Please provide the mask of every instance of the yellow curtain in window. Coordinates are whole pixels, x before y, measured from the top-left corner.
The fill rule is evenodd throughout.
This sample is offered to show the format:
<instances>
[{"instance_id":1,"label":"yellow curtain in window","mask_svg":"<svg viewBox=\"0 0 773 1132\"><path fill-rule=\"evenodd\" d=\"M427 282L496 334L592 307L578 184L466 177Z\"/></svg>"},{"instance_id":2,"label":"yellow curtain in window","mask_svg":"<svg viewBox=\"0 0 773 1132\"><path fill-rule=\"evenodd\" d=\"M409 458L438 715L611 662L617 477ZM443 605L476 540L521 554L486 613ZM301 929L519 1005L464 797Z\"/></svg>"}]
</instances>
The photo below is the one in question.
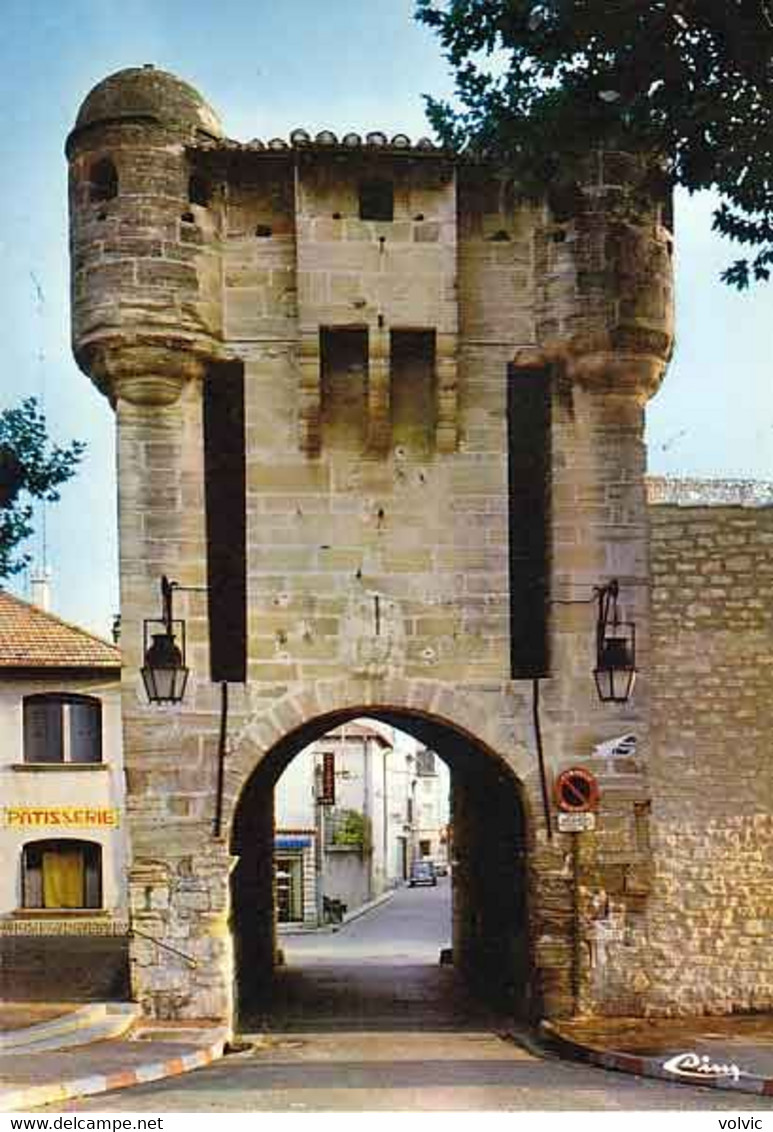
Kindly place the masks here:
<instances>
[{"instance_id":1,"label":"yellow curtain in window","mask_svg":"<svg viewBox=\"0 0 773 1132\"><path fill-rule=\"evenodd\" d=\"M84 856L81 850L62 848L43 852L42 856L43 876L43 904L45 908L82 908L84 904Z\"/></svg>"}]
</instances>

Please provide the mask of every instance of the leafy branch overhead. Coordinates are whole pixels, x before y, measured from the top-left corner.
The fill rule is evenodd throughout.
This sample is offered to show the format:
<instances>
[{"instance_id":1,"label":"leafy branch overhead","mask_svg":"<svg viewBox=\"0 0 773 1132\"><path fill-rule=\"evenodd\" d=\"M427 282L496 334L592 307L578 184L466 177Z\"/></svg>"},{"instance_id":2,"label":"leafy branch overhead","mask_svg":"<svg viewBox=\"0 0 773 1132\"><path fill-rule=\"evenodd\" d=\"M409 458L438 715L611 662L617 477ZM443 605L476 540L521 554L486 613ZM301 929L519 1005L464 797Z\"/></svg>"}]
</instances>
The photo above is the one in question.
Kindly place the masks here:
<instances>
[{"instance_id":1,"label":"leafy branch overhead","mask_svg":"<svg viewBox=\"0 0 773 1132\"><path fill-rule=\"evenodd\" d=\"M745 247L748 253L727 267L722 279L738 288L769 278L773 265L773 6L764 0L621 0L610 3L586 0L417 0L417 18L435 31L454 70L458 103L453 104L426 97L429 120L444 142L456 149L467 145L510 161L526 192L544 191L582 151L600 145L658 154L665 162L672 183L691 191L715 189L722 199L713 219L714 229Z\"/></svg>"},{"instance_id":2,"label":"leafy branch overhead","mask_svg":"<svg viewBox=\"0 0 773 1132\"><path fill-rule=\"evenodd\" d=\"M76 440L64 447L49 444L45 417L35 398L28 398L18 406L0 412L0 579L18 573L29 561L29 555L15 556L18 546L32 534L33 509L29 499L37 499L55 503L59 498L58 488L73 476L85 450L85 444Z\"/></svg>"}]
</instances>

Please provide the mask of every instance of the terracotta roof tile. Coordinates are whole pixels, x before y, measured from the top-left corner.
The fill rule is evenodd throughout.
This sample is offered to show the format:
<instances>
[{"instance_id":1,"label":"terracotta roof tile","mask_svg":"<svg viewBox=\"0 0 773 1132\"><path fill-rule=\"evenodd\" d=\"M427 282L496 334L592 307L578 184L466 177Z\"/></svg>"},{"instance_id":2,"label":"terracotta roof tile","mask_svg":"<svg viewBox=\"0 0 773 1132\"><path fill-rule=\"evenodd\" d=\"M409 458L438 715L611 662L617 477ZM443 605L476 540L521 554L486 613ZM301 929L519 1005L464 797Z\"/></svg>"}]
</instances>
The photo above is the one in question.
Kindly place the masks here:
<instances>
[{"instance_id":1,"label":"terracotta roof tile","mask_svg":"<svg viewBox=\"0 0 773 1132\"><path fill-rule=\"evenodd\" d=\"M276 136L266 140L255 138L245 143L224 137L197 138L191 147L198 152L229 153L262 153L269 155L280 152L315 151L325 151L348 152L365 151L370 155L380 152L392 155L406 153L415 156L428 154L447 158L458 157L456 153L437 144L427 137L422 137L414 142L408 135L399 132L391 136L380 130L367 131L364 135L354 131L347 131L340 135L326 129L313 134L305 129L297 128L292 131L288 139Z\"/></svg>"},{"instance_id":2,"label":"terracotta roof tile","mask_svg":"<svg viewBox=\"0 0 773 1132\"><path fill-rule=\"evenodd\" d=\"M115 669L121 666L121 654L117 647L100 638L0 589L0 669L24 668L28 669L87 668Z\"/></svg>"}]
</instances>

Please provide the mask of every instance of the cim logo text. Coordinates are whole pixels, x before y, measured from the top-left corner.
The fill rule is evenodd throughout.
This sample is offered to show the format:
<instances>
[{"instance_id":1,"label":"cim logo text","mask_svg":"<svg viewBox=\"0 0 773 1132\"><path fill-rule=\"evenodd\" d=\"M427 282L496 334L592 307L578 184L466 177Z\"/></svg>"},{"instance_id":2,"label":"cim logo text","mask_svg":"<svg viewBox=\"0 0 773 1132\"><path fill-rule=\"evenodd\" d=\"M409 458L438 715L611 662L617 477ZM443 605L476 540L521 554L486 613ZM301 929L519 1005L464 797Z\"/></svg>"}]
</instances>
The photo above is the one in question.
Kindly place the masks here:
<instances>
[{"instance_id":1,"label":"cim logo text","mask_svg":"<svg viewBox=\"0 0 773 1132\"><path fill-rule=\"evenodd\" d=\"M733 1062L714 1062L706 1055L699 1055L692 1051L676 1055L663 1063L663 1069L681 1078L698 1082L726 1078L738 1081L741 1076L750 1076L745 1073Z\"/></svg>"}]
</instances>

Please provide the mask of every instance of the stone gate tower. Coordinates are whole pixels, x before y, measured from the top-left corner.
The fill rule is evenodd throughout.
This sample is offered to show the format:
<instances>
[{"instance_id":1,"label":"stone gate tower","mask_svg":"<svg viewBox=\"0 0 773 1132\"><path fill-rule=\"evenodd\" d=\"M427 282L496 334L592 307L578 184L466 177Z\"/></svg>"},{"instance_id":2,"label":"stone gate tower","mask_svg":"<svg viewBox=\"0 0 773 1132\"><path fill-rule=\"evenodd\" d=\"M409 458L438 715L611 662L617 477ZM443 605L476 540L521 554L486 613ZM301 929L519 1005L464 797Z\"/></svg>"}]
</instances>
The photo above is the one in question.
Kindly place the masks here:
<instances>
[{"instance_id":1,"label":"stone gate tower","mask_svg":"<svg viewBox=\"0 0 773 1132\"><path fill-rule=\"evenodd\" d=\"M641 162L622 153L590 153L574 185L538 205L522 203L506 171L400 136L293 132L289 141L235 143L197 92L172 75L145 66L112 74L87 95L69 139L74 356L115 407L118 437L124 719L130 834L134 989L148 1012L163 1017L232 1018L235 988L272 965L271 787L282 766L312 737L357 714L375 714L426 738L452 765L456 841L454 959L473 977L496 968L525 1008L559 1016L579 1009L632 1012L646 1006L648 674L649 570L642 431L644 405L660 383L672 344L671 243L664 203L650 195ZM592 683L594 611L592 588L617 577L626 617L636 620L640 674L634 702L600 705ZM144 620L157 614L161 575L179 582L174 614L185 619L190 680L182 705L148 706L140 680ZM580 841L555 829L550 783L559 770L579 763L594 770L602 785L597 827ZM637 734L637 756L609 763L593 753L600 741L628 732ZM578 869L616 893L612 911L589 907ZM218 734L224 683L230 688L227 757L219 779ZM540 708L547 778L540 777L533 724ZM599 932L625 917L627 935Z\"/></svg>"}]
</instances>

